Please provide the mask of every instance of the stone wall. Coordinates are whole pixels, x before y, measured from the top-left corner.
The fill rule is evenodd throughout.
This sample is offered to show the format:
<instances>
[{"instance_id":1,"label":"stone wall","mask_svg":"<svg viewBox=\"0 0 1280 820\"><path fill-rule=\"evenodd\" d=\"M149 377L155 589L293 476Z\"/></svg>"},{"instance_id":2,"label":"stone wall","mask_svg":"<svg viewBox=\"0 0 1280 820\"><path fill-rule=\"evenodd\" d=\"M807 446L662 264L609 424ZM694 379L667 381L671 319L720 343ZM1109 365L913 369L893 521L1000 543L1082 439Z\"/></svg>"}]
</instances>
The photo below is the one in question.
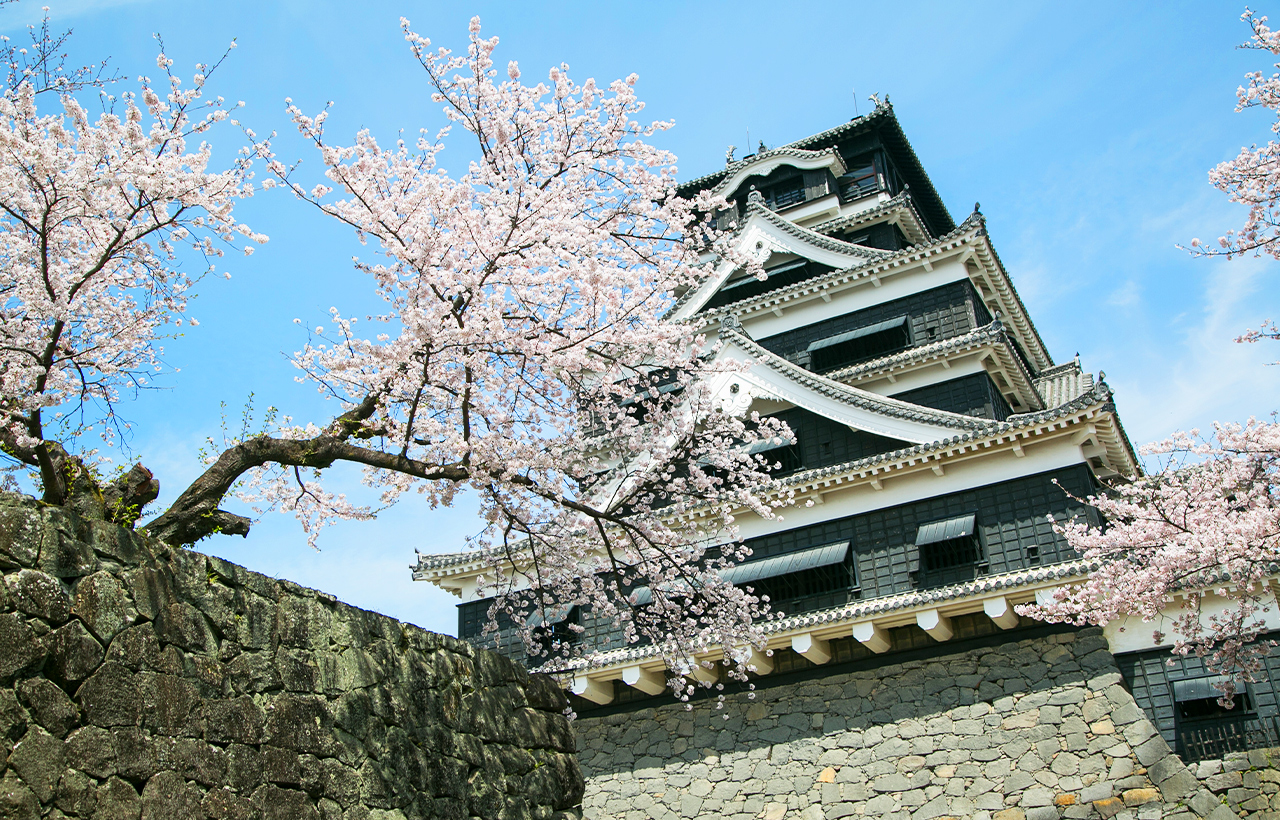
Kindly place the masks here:
<instances>
[{"instance_id":1,"label":"stone wall","mask_svg":"<svg viewBox=\"0 0 1280 820\"><path fill-rule=\"evenodd\" d=\"M404 820L408 818L565 818L576 815L583 789L562 693L551 683L490 652L340 603L332 597L194 552L173 550L119 528L6 494L0 501L0 819L77 817L101 820L232 820Z\"/></svg>"},{"instance_id":2,"label":"stone wall","mask_svg":"<svg viewBox=\"0 0 1280 820\"><path fill-rule=\"evenodd\" d=\"M711 699L697 702L690 713L677 703L577 721L580 761L587 779L586 816L593 819L712 818L727 820L827 820L861 816L900 820L956 817L983 820L1055 820L1059 818L1226 820L1237 816L1174 755L1126 689L1101 631L1092 629L975 648L948 655L846 671L766 688L751 701L745 692L727 696L722 716Z\"/></svg>"},{"instance_id":3,"label":"stone wall","mask_svg":"<svg viewBox=\"0 0 1280 820\"><path fill-rule=\"evenodd\" d=\"M1246 753L1234 753L1221 760L1205 760L1188 767L1211 791L1240 816L1271 820L1280 820L1280 748L1250 750Z\"/></svg>"}]
</instances>

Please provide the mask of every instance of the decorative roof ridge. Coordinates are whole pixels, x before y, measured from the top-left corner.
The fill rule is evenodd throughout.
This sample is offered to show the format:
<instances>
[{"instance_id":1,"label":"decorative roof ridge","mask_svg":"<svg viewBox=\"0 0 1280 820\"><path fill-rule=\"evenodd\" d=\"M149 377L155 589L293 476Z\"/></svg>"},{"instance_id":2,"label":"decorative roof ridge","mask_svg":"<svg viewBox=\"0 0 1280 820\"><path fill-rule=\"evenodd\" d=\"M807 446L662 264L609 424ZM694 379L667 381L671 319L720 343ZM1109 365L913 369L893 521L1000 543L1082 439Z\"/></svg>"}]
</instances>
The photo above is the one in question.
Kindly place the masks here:
<instances>
[{"instance_id":1,"label":"decorative roof ridge","mask_svg":"<svg viewBox=\"0 0 1280 820\"><path fill-rule=\"evenodd\" d=\"M1063 363L1048 367L1040 371L1040 374L1036 377L1036 381L1056 377L1073 370L1080 373L1084 373L1078 357Z\"/></svg>"},{"instance_id":2,"label":"decorative roof ridge","mask_svg":"<svg viewBox=\"0 0 1280 820\"><path fill-rule=\"evenodd\" d=\"M836 148L832 146L826 149L812 151L784 146L751 155L726 166L723 170L724 176L712 189L713 193L718 193L721 188L736 175L749 168L779 157L788 157L802 161L811 160L820 160L826 157L830 157L838 163L841 169L845 168L843 159Z\"/></svg>"},{"instance_id":3,"label":"decorative roof ridge","mask_svg":"<svg viewBox=\"0 0 1280 820\"><path fill-rule=\"evenodd\" d=\"M807 627L818 627L871 616L884 615L912 607L935 605L969 597L1081 576L1090 571L1093 566L1083 558L1070 561L1019 570L988 576L964 583L935 589L914 591L864 599L835 608L780 617L762 624L763 634L770 635ZM624 647L561 662L552 671L581 670L649 659L660 655L660 649L652 645L641 647Z\"/></svg>"},{"instance_id":4,"label":"decorative roof ridge","mask_svg":"<svg viewBox=\"0 0 1280 820\"><path fill-rule=\"evenodd\" d=\"M1116 428L1117 435L1124 446L1131 461L1135 468L1137 476L1143 476L1145 473L1142 463L1138 456L1137 450L1134 447L1123 426L1118 412L1113 412L1113 417ZM1106 383L1100 379L1099 381L1104 384ZM1111 406L1114 408L1114 399Z\"/></svg>"},{"instance_id":5,"label":"decorative roof ridge","mask_svg":"<svg viewBox=\"0 0 1280 820\"><path fill-rule=\"evenodd\" d=\"M476 550L449 553L425 554L416 551L418 562L413 568L416 574L421 572L458 566L476 561L487 561L487 557L483 551Z\"/></svg>"},{"instance_id":6,"label":"decorative roof ridge","mask_svg":"<svg viewBox=\"0 0 1280 820\"><path fill-rule=\"evenodd\" d=\"M981 217L982 226L980 234L984 240L984 243L992 255L995 265L1001 272L1008 283L1010 291L1017 306L1026 322L1032 336L1039 345L1050 367L1054 366L1052 357L1047 346L1035 326L1032 318L1014 284L1013 280L995 248L986 226L986 221L978 209L976 202L974 215Z\"/></svg>"},{"instance_id":7,"label":"decorative roof ridge","mask_svg":"<svg viewBox=\"0 0 1280 820\"><path fill-rule=\"evenodd\" d=\"M878 107L868 115L857 116L846 122L815 135L783 145L765 152L769 154L786 150L805 150L802 144L814 140L819 140L836 136L845 131L870 122L882 116L885 111L892 114L892 107L887 104ZM727 165L723 168L689 180L678 185L678 191L700 188L712 184L718 184L720 180L736 171L741 164L753 161L759 153ZM805 151L811 154L822 153L819 151Z\"/></svg>"},{"instance_id":8,"label":"decorative roof ridge","mask_svg":"<svg viewBox=\"0 0 1280 820\"><path fill-rule=\"evenodd\" d=\"M966 415L928 408L868 391L835 381L822 375L813 373L759 345L735 321L722 325L721 338L731 338L759 363L829 398L879 414L921 423L937 425L960 430L975 430L985 426L987 421Z\"/></svg>"},{"instance_id":9,"label":"decorative roof ridge","mask_svg":"<svg viewBox=\"0 0 1280 820\"><path fill-rule=\"evenodd\" d=\"M1071 561L1008 572L942 588L907 592L862 600L832 609L783 617L771 622L765 632L778 632L805 626L814 626L829 622L890 612L914 606L933 604L1039 582L1056 580L1081 575L1089 571L1090 563L1082 558Z\"/></svg>"},{"instance_id":10,"label":"decorative roof ridge","mask_svg":"<svg viewBox=\"0 0 1280 820\"><path fill-rule=\"evenodd\" d=\"M838 381L855 378L859 378L876 371L894 368L929 358L943 352L972 348L983 342L1000 338L1007 338L1007 333L998 319L992 322L963 334L912 348L890 355L838 369L825 374L828 378Z\"/></svg>"},{"instance_id":11,"label":"decorative roof ridge","mask_svg":"<svg viewBox=\"0 0 1280 820\"><path fill-rule=\"evenodd\" d=\"M844 276L861 273L869 267L889 265L900 260L907 260L914 256L924 257L929 252L955 242L968 233L978 236L984 236L985 219L980 212L975 211L952 231L926 245L920 245L896 251L886 252L885 256L872 258L861 264L834 270L822 276L804 280L789 286L721 306L706 317L707 324L712 324L716 317L734 313L736 309L755 303L774 301L809 290ZM692 289L677 300L671 310L677 310L693 298L693 294L702 290L700 286Z\"/></svg>"},{"instance_id":12,"label":"decorative roof ridge","mask_svg":"<svg viewBox=\"0 0 1280 820\"><path fill-rule=\"evenodd\" d=\"M926 197L932 195L941 211L941 216L948 222L954 225L954 220L951 216L938 192L894 113L892 105L887 95L882 102L878 102L875 110L861 121L865 122L875 118L884 118L891 127L896 131L896 135L901 141L909 162L915 166L913 170L917 172L925 188L924 193ZM844 131L849 130L859 121L855 119L842 125L788 144L792 147L803 147L840 136ZM937 225L940 230L945 225Z\"/></svg>"},{"instance_id":13,"label":"decorative roof ridge","mask_svg":"<svg viewBox=\"0 0 1280 820\"><path fill-rule=\"evenodd\" d=\"M869 114L853 118L846 122L823 131L783 145L783 148L803 148L807 145L823 142L833 138L838 137L849 131L878 119L886 118L896 120L892 106L887 97L884 101L877 104L876 108Z\"/></svg>"},{"instance_id":14,"label":"decorative roof ridge","mask_svg":"<svg viewBox=\"0 0 1280 820\"><path fill-rule=\"evenodd\" d=\"M783 489L860 470L877 467L896 461L918 458L953 446L976 441L989 437L1018 433L1041 424L1061 419L1093 406L1108 405L1111 394L1109 388L1102 384L1100 391L1097 386L1077 399L1057 407L1031 413L1010 415L1004 422L982 419L973 419L982 425L973 431L931 442L919 444L842 463L794 473L778 480L778 488Z\"/></svg>"},{"instance_id":15,"label":"decorative roof ridge","mask_svg":"<svg viewBox=\"0 0 1280 820\"><path fill-rule=\"evenodd\" d=\"M860 245L831 237L810 228L803 227L792 221L780 216L759 201L758 193L749 200L744 215L744 227L750 216L759 216L789 234L809 243L841 254L865 257L872 260L885 258L895 253L892 251Z\"/></svg>"},{"instance_id":16,"label":"decorative roof ridge","mask_svg":"<svg viewBox=\"0 0 1280 820\"><path fill-rule=\"evenodd\" d=\"M889 199L871 208L840 216L813 225L808 229L820 233L844 229L849 227L876 221L887 213L899 210L909 211L923 234L929 240L933 239L917 207L908 185L903 190Z\"/></svg>"}]
</instances>

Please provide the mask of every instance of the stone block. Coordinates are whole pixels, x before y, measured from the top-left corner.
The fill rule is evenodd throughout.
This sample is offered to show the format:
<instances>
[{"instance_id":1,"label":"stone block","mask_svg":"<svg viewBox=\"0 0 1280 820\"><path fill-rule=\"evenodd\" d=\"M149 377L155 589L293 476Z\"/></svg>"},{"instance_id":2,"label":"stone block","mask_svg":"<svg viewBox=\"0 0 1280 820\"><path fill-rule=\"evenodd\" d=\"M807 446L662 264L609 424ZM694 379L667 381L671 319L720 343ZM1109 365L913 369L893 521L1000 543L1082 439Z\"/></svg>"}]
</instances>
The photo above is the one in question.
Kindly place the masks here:
<instances>
[{"instance_id":1,"label":"stone block","mask_svg":"<svg viewBox=\"0 0 1280 820\"><path fill-rule=\"evenodd\" d=\"M1207 778L1204 781L1205 786L1215 793L1228 791L1228 789L1240 787L1243 783L1242 773L1238 771L1229 771L1217 774Z\"/></svg>"},{"instance_id":2,"label":"stone block","mask_svg":"<svg viewBox=\"0 0 1280 820\"><path fill-rule=\"evenodd\" d=\"M74 610L75 614L98 640L107 645L119 633L134 623L138 614L130 599L124 586L113 574L102 570L79 581L75 589Z\"/></svg>"},{"instance_id":3,"label":"stone block","mask_svg":"<svg viewBox=\"0 0 1280 820\"><path fill-rule=\"evenodd\" d=\"M43 540L35 566L44 572L60 579L68 579L81 577L91 574L99 568L99 563L90 546L77 538L74 532L74 524L69 520L45 531ZM53 508L50 512L50 517L56 520L61 517L61 511Z\"/></svg>"},{"instance_id":4,"label":"stone block","mask_svg":"<svg viewBox=\"0 0 1280 820\"><path fill-rule=\"evenodd\" d=\"M0 816L10 820L41 820L41 809L40 802L30 788L15 776L7 776L0 780Z\"/></svg>"},{"instance_id":5,"label":"stone block","mask_svg":"<svg viewBox=\"0 0 1280 820\"><path fill-rule=\"evenodd\" d=\"M22 616L16 613L0 613L0 683L9 680L16 674L31 669L37 668L44 662L46 653L43 641L39 640L34 632Z\"/></svg>"},{"instance_id":6,"label":"stone block","mask_svg":"<svg viewBox=\"0 0 1280 820\"><path fill-rule=\"evenodd\" d=\"M147 707L144 711L142 725L158 736L203 737L205 724L202 698L198 687L188 679L175 675L140 673L138 677L143 699Z\"/></svg>"},{"instance_id":7,"label":"stone block","mask_svg":"<svg viewBox=\"0 0 1280 820\"><path fill-rule=\"evenodd\" d=\"M262 754L257 748L240 744L230 744L225 751L228 765L227 774L227 783L233 789L242 794L251 794L264 781L264 766ZM357 780L353 776L348 784L353 788L357 788Z\"/></svg>"},{"instance_id":8,"label":"stone block","mask_svg":"<svg viewBox=\"0 0 1280 820\"><path fill-rule=\"evenodd\" d=\"M1162 736L1156 734L1133 750L1139 763L1145 766L1150 766L1172 753L1169 746Z\"/></svg>"},{"instance_id":9,"label":"stone block","mask_svg":"<svg viewBox=\"0 0 1280 820\"><path fill-rule=\"evenodd\" d=\"M141 820L178 820L182 818L199 817L202 811L201 806L203 795L199 789L189 784L177 772L165 771L158 773L149 779L142 792L140 803L141 813Z\"/></svg>"},{"instance_id":10,"label":"stone block","mask_svg":"<svg viewBox=\"0 0 1280 820\"><path fill-rule=\"evenodd\" d=\"M1161 800L1161 793L1159 789L1153 788L1128 789L1121 796L1126 807L1134 807L1156 802Z\"/></svg>"},{"instance_id":11,"label":"stone block","mask_svg":"<svg viewBox=\"0 0 1280 820\"><path fill-rule=\"evenodd\" d=\"M70 597L60 580L44 572L32 569L23 569L4 578L10 604L19 611L31 616L40 618L55 626L65 623L71 614L72 604Z\"/></svg>"},{"instance_id":12,"label":"stone block","mask_svg":"<svg viewBox=\"0 0 1280 820\"><path fill-rule=\"evenodd\" d=\"M231 742L255 745L262 741L266 719L261 709L250 696L245 695L234 699L210 699L203 702L206 738L218 742Z\"/></svg>"},{"instance_id":13,"label":"stone block","mask_svg":"<svg viewBox=\"0 0 1280 820\"><path fill-rule=\"evenodd\" d=\"M1083 788L1078 796L1081 803L1088 803L1109 798L1113 796L1113 787L1111 783L1103 781Z\"/></svg>"},{"instance_id":14,"label":"stone block","mask_svg":"<svg viewBox=\"0 0 1280 820\"><path fill-rule=\"evenodd\" d=\"M21 778L42 803L48 803L53 799L55 787L62 775L65 763L62 741L54 737L42 728L32 725L9 755L8 764Z\"/></svg>"},{"instance_id":15,"label":"stone block","mask_svg":"<svg viewBox=\"0 0 1280 820\"><path fill-rule=\"evenodd\" d=\"M228 789L210 789L205 795L200 806L206 820L254 820L261 816L261 809L250 798L238 794ZM337 814L331 814L326 818L322 812L323 820L339 820L342 816L342 809L334 804Z\"/></svg>"},{"instance_id":16,"label":"stone block","mask_svg":"<svg viewBox=\"0 0 1280 820\"><path fill-rule=\"evenodd\" d=\"M157 744L149 734L135 727L114 729L112 733L116 768L119 775L133 781L147 781L161 770L157 750Z\"/></svg>"},{"instance_id":17,"label":"stone block","mask_svg":"<svg viewBox=\"0 0 1280 820\"><path fill-rule=\"evenodd\" d=\"M90 633L81 621L75 620L52 632L45 640L48 649L51 674L60 680L72 683L83 680L96 671L103 660L105 652L102 646Z\"/></svg>"},{"instance_id":18,"label":"stone block","mask_svg":"<svg viewBox=\"0 0 1280 820\"><path fill-rule=\"evenodd\" d=\"M123 665L109 661L103 665L77 689L76 696L84 715L84 722L100 727L131 726L141 724L143 708L138 677Z\"/></svg>"},{"instance_id":19,"label":"stone block","mask_svg":"<svg viewBox=\"0 0 1280 820\"><path fill-rule=\"evenodd\" d=\"M1184 768L1180 771L1176 772L1157 784L1167 800L1180 800L1185 799L1199 790L1201 783Z\"/></svg>"},{"instance_id":20,"label":"stone block","mask_svg":"<svg viewBox=\"0 0 1280 820\"><path fill-rule=\"evenodd\" d=\"M66 738L64 751L66 766L84 772L100 780L108 778L116 773L116 756L114 740L110 732L99 727L87 726L74 731Z\"/></svg>"},{"instance_id":21,"label":"stone block","mask_svg":"<svg viewBox=\"0 0 1280 820\"><path fill-rule=\"evenodd\" d=\"M1025 808L1031 807L1052 806L1054 802L1054 792L1047 788L1028 788L1023 793L1018 804Z\"/></svg>"},{"instance_id":22,"label":"stone block","mask_svg":"<svg viewBox=\"0 0 1280 820\"><path fill-rule=\"evenodd\" d=\"M63 772L55 791L54 802L57 809L73 816L90 816L96 807L96 797L97 785L93 779L78 771L68 769Z\"/></svg>"},{"instance_id":23,"label":"stone block","mask_svg":"<svg viewBox=\"0 0 1280 820\"><path fill-rule=\"evenodd\" d=\"M140 798L134 787L124 780L113 776L98 787L96 794L97 803L96 812L93 816L94 820L138 820L141 811Z\"/></svg>"},{"instance_id":24,"label":"stone block","mask_svg":"<svg viewBox=\"0 0 1280 820\"><path fill-rule=\"evenodd\" d=\"M63 738L73 729L79 725L79 711L62 689L52 682L44 678L30 678L20 682L16 689L17 694L30 716L53 736Z\"/></svg>"}]
</instances>

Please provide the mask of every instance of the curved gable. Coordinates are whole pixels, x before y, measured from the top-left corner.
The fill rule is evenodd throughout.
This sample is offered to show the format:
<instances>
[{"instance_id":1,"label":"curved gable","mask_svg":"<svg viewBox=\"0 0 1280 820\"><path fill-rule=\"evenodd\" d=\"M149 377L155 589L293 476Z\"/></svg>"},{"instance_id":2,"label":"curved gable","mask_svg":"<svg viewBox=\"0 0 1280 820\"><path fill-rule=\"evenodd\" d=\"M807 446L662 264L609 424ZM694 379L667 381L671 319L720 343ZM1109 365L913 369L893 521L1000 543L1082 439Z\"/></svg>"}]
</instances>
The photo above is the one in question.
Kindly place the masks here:
<instances>
[{"instance_id":1,"label":"curved gable","mask_svg":"<svg viewBox=\"0 0 1280 820\"><path fill-rule=\"evenodd\" d=\"M914 444L934 442L991 427L995 423L988 420L924 407L873 393L828 379L803 369L762 348L733 324L725 324L720 337L725 346L720 355L736 360L753 362L753 366L745 372L725 374L713 388L734 411L745 412L756 398L783 401L858 430Z\"/></svg>"},{"instance_id":2,"label":"curved gable","mask_svg":"<svg viewBox=\"0 0 1280 820\"><path fill-rule=\"evenodd\" d=\"M739 230L735 243L738 251L763 258L773 254L792 254L834 269L840 270L858 266L893 255L893 252L854 244L835 239L798 225L780 217L753 199L748 205L745 222ZM702 310L718 291L724 287L738 267L722 261L698 288L684 296L671 315L678 320L690 317Z\"/></svg>"},{"instance_id":3,"label":"curved gable","mask_svg":"<svg viewBox=\"0 0 1280 820\"><path fill-rule=\"evenodd\" d=\"M845 162L835 147L826 150L812 151L790 148L783 148L761 153L735 163L728 172L728 176L715 186L712 193L727 198L733 195L746 180L753 176L765 176L784 166L804 170L829 169L837 178L846 172Z\"/></svg>"}]
</instances>

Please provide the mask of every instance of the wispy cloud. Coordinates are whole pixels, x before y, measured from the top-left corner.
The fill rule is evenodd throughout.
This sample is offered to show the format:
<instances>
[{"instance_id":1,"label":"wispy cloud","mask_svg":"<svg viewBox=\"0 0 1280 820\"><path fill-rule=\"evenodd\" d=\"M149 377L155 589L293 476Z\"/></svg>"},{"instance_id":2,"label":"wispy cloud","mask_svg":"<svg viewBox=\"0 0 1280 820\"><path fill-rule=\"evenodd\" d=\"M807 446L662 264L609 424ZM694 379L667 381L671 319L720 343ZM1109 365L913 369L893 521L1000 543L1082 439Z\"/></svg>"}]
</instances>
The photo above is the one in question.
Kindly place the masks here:
<instances>
[{"instance_id":1,"label":"wispy cloud","mask_svg":"<svg viewBox=\"0 0 1280 820\"><path fill-rule=\"evenodd\" d=\"M1140 304L1142 299L1142 288L1139 282L1131 279L1112 292L1107 299L1108 304L1115 307L1124 308L1134 307Z\"/></svg>"},{"instance_id":2,"label":"wispy cloud","mask_svg":"<svg viewBox=\"0 0 1280 820\"><path fill-rule=\"evenodd\" d=\"M1266 345L1238 345L1233 340L1248 327L1257 325L1261 318L1256 298L1277 275L1274 262L1264 259L1215 260L1199 294L1199 310L1190 310L1164 323L1161 336L1148 340L1148 350L1128 361L1124 380L1114 380L1121 388L1121 410L1133 434L1142 441L1162 436L1176 428L1207 427L1212 420L1241 421L1248 415L1265 416L1280 406L1280 368L1266 366L1280 353Z\"/></svg>"}]
</instances>

